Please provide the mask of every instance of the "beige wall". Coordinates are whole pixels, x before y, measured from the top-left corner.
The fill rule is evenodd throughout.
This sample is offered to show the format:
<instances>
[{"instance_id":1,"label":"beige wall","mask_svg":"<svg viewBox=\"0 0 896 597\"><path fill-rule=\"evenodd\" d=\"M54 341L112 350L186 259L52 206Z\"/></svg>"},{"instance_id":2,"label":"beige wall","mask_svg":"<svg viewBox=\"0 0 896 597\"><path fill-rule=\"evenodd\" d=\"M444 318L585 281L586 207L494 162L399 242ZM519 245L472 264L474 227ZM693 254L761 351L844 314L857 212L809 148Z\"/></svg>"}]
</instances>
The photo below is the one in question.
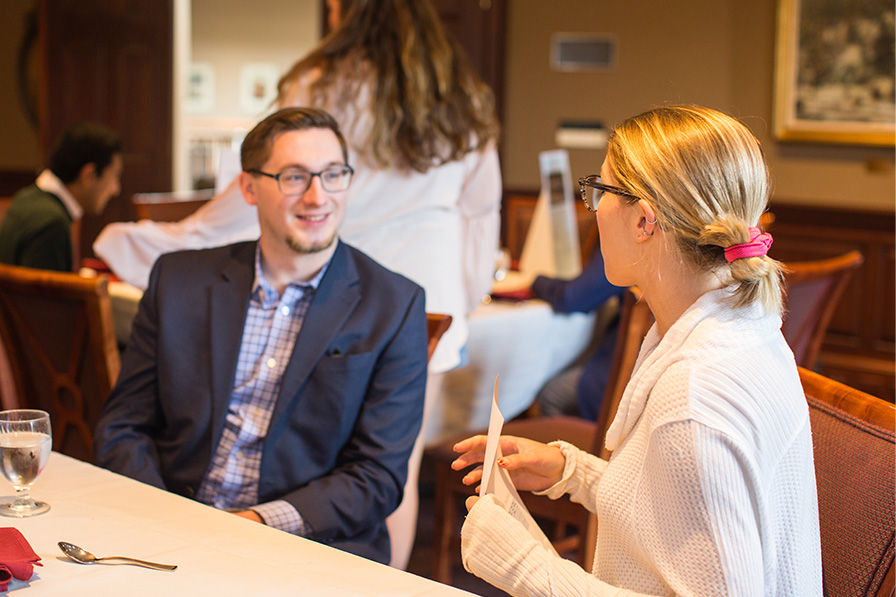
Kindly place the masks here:
<instances>
[{"instance_id":1,"label":"beige wall","mask_svg":"<svg viewBox=\"0 0 896 597\"><path fill-rule=\"evenodd\" d=\"M719 108L744 119L764 144L775 182L776 196L790 201L869 209L894 209L894 149L776 142L771 131L776 0L694 0L674 2L599 2L595 0L509 0L503 162L506 188L538 188L537 152L554 147L554 129L561 120L601 120L609 126L635 113L666 102L694 102ZM194 0L194 60L229 62L273 61L284 69L313 43L320 20L318 0ZM36 135L25 121L15 93L15 55L22 33L22 18L35 0L3 0L5 18L0 20L0 161L0 169L37 169L41 161ZM549 69L549 43L552 32L591 32L615 34L619 41L618 70L607 73L554 73ZM239 116L233 85L238 84L238 65L217 74L220 100L213 116ZM604 155L602 151L571 150L573 177L598 171Z\"/></svg>"},{"instance_id":2,"label":"beige wall","mask_svg":"<svg viewBox=\"0 0 896 597\"><path fill-rule=\"evenodd\" d=\"M249 126L254 126L261 114L248 112L241 108L239 98L241 68L248 63L264 63L273 65L281 75L299 58L306 54L318 40L321 20L319 0L263 0L254 2L243 0L192 0L192 61L212 64L215 70L215 106L210 113L201 115L201 119L245 119Z\"/></svg>"},{"instance_id":3,"label":"beige wall","mask_svg":"<svg viewBox=\"0 0 896 597\"><path fill-rule=\"evenodd\" d=\"M686 2L597 2L593 0L510 0L508 8L508 34L503 157L506 188L538 188L537 152L554 147L554 129L561 120L600 120L609 126L653 106L676 102L705 104L743 118L764 145L774 180L776 196L787 201L869 209L895 209L894 149L776 142L771 131L776 0L690 0ZM553 73L549 66L549 41L553 32L585 32L614 34L618 39L618 69L605 73ZM597 173L605 154L602 150L569 150L573 177Z\"/></svg>"}]
</instances>

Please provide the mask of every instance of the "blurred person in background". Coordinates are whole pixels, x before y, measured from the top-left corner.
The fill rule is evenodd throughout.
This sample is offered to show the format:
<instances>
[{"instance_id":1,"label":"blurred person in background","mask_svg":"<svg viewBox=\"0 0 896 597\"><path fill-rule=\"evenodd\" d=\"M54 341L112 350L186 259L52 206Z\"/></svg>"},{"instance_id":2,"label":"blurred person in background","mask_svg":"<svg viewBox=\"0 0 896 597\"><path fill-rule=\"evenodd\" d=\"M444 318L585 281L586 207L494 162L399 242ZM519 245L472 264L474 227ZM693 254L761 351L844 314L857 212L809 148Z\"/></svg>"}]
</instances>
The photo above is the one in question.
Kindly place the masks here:
<instances>
[{"instance_id":1,"label":"blurred person in background","mask_svg":"<svg viewBox=\"0 0 896 597\"><path fill-rule=\"evenodd\" d=\"M597 344L583 362L577 362L547 381L534 398L540 414L544 416L556 416L561 415L576 416L592 421L597 420L612 365L618 334L618 309L607 315L607 321L597 321L602 326ZM598 318L604 313L603 306L614 297L620 298L627 290L613 285L607 279L604 270L604 262L597 245L591 258L577 277L569 280L538 275L531 285L531 295L549 303L554 311L560 313L588 313L599 311Z\"/></svg>"},{"instance_id":2,"label":"blurred person in background","mask_svg":"<svg viewBox=\"0 0 896 597\"><path fill-rule=\"evenodd\" d=\"M60 137L50 155L48 167L42 171L34 183L16 193L0 227L0 262L8 264L41 269L70 272L81 267L74 256L77 250L73 245L72 224L78 225L84 214L99 215L109 201L119 193L122 170L122 149L119 135L109 127L99 123L83 122L69 127Z\"/></svg>"}]
</instances>

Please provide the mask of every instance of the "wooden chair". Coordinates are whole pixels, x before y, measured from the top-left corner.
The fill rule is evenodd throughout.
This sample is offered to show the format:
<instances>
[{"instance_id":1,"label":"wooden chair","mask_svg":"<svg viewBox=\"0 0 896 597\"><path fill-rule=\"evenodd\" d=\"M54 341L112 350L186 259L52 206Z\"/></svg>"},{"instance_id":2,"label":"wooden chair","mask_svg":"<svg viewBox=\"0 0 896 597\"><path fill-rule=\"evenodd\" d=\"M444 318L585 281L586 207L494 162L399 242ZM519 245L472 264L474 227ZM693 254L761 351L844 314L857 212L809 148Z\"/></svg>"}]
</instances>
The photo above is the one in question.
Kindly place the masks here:
<instances>
[{"instance_id":1,"label":"wooden chair","mask_svg":"<svg viewBox=\"0 0 896 597\"><path fill-rule=\"evenodd\" d=\"M824 337L838 303L853 272L862 265L864 258L860 252L852 251L843 255L818 261L784 263L785 273L785 313L782 331L795 356L798 365L812 369L816 364Z\"/></svg>"},{"instance_id":2,"label":"wooden chair","mask_svg":"<svg viewBox=\"0 0 896 597\"><path fill-rule=\"evenodd\" d=\"M653 320L646 303L640 300L640 292L635 288L623 295L620 305L620 317L615 354L597 423L576 417L558 416L513 420L504 424L503 433L546 442L562 439L582 449L597 454L607 455L604 445L606 430L613 418L633 369L641 343ZM450 463L458 456L452 449L456 441L487 431L481 430L449 439L427 450L427 456L434 462L435 482L434 508L435 512L433 579L450 585L453 554L457 552L457 528L463 500L472 495L474 488L462 484L463 473L450 469ZM592 515L580 505L572 502L566 496L556 500L522 491L521 496L529 510L536 519L553 523L549 537L560 554L574 552L576 561L586 569L590 569L594 546L587 541L588 529L594 527Z\"/></svg>"},{"instance_id":3,"label":"wooden chair","mask_svg":"<svg viewBox=\"0 0 896 597\"><path fill-rule=\"evenodd\" d=\"M428 341L428 359L431 359L440 339L450 326L452 319L452 315L433 313L427 313Z\"/></svg>"},{"instance_id":4,"label":"wooden chair","mask_svg":"<svg viewBox=\"0 0 896 597\"><path fill-rule=\"evenodd\" d=\"M404 570L412 548L417 525L417 515L420 465L423 452L426 419L424 413L424 426L420 429L408 462L408 473L404 488L404 495L398 507L386 520L392 544L392 559L389 565ZM452 315L433 313L427 313L428 361L432 357L442 336L448 329L452 321Z\"/></svg>"},{"instance_id":5,"label":"wooden chair","mask_svg":"<svg viewBox=\"0 0 896 597\"><path fill-rule=\"evenodd\" d=\"M7 351L20 407L41 409L50 413L55 450L88 462L93 461L93 432L103 404L119 372L120 362L115 340L107 277L85 278L78 275L4 265L0 265L0 339Z\"/></svg>"},{"instance_id":6,"label":"wooden chair","mask_svg":"<svg viewBox=\"0 0 896 597\"><path fill-rule=\"evenodd\" d=\"M20 408L17 391L13 379L12 368L4 344L0 340L0 410L6 410Z\"/></svg>"},{"instance_id":7,"label":"wooden chair","mask_svg":"<svg viewBox=\"0 0 896 597\"><path fill-rule=\"evenodd\" d=\"M214 194L213 188L204 190L175 193L138 193L133 195L131 199L132 204L139 219L147 219L160 222L178 221L190 215L210 200Z\"/></svg>"},{"instance_id":8,"label":"wooden chair","mask_svg":"<svg viewBox=\"0 0 896 597\"><path fill-rule=\"evenodd\" d=\"M4 217L12 202L12 197L0 197L0 223L2 223Z\"/></svg>"},{"instance_id":9,"label":"wooden chair","mask_svg":"<svg viewBox=\"0 0 896 597\"><path fill-rule=\"evenodd\" d=\"M892 404L800 367L799 372L810 410L817 485L824 589L824 595L881 597L894 595L894 515L894 458L896 451L896 407Z\"/></svg>"}]
</instances>

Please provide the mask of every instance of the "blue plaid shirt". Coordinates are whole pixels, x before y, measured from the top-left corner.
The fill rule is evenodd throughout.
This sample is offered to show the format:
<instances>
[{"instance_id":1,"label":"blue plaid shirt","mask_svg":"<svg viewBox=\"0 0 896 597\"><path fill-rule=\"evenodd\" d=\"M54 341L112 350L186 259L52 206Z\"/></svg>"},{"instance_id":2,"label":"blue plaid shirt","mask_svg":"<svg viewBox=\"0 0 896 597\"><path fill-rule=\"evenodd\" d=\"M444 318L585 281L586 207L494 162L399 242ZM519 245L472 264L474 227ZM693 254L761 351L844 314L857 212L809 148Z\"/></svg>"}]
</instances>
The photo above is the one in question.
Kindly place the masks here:
<instances>
[{"instance_id":1,"label":"blue plaid shirt","mask_svg":"<svg viewBox=\"0 0 896 597\"><path fill-rule=\"evenodd\" d=\"M301 515L292 505L282 499L257 505L262 451L284 372L293 351L294 345L315 292L329 263L308 283L292 282L281 295L265 281L261 268L260 249L256 249L255 278L243 332L234 383L222 435L211 464L197 494L197 500L221 509L251 509L260 515L267 525L306 537L310 532Z\"/></svg>"}]
</instances>

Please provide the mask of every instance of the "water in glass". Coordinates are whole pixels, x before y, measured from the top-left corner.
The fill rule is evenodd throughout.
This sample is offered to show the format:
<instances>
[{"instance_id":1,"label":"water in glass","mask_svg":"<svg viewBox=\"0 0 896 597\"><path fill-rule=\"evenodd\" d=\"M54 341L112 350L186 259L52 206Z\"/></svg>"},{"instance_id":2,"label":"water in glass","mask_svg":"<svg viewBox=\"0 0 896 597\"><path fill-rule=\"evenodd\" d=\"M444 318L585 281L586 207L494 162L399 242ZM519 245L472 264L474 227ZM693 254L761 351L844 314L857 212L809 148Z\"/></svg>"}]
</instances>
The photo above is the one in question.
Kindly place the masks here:
<instances>
[{"instance_id":1,"label":"water in glass","mask_svg":"<svg viewBox=\"0 0 896 597\"><path fill-rule=\"evenodd\" d=\"M26 409L18 409L0 412L0 474L11 483L16 491L16 499L12 502L0 505L0 515L19 517L25 517L46 512L50 507L46 503L34 501L30 495L30 486L40 475L47 463L52 447L52 440L49 416L45 411Z\"/></svg>"}]
</instances>

